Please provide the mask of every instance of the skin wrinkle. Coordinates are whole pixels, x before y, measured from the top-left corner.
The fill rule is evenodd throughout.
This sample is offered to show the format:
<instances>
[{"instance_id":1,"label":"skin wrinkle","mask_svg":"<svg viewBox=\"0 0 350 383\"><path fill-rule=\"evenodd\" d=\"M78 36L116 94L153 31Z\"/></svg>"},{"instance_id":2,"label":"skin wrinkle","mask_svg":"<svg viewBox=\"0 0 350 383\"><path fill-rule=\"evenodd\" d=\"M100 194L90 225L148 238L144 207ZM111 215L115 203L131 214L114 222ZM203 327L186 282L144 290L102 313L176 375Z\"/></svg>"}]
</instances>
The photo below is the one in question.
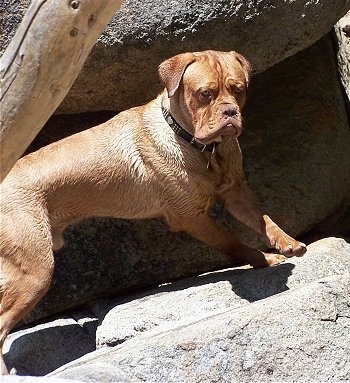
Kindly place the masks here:
<instances>
[{"instance_id":1,"label":"skin wrinkle","mask_svg":"<svg viewBox=\"0 0 350 383\"><path fill-rule=\"evenodd\" d=\"M191 63L184 75L185 84L184 93L189 101L185 105L191 116L192 124L185 125L196 138L203 142L209 142L217 137L220 142L223 139L214 131L217 124L217 116L223 113L222 109L226 106L234 103L234 107L238 112L239 108L231 92L233 84L238 87L237 83L242 87L245 81L245 76L240 80L235 80L232 76L232 66L228 68L228 63L224 61L216 62L212 57L199 58L198 62ZM193 74L200 63L204 70L213 71L215 67L215 74L216 82L212 81L198 84L198 76ZM198 99L198 92L202 89L215 89L209 102L202 102L203 105L196 108L196 105L202 103ZM241 116L239 112L237 115L237 124L241 125ZM206 132L207 129L213 132L213 136ZM221 94L220 99L214 96L219 93ZM226 123L225 119L221 120L224 127ZM242 93L238 97L242 102ZM241 132L237 125L238 134ZM196 109L196 113L192 112Z\"/></svg>"},{"instance_id":2,"label":"skin wrinkle","mask_svg":"<svg viewBox=\"0 0 350 383\"><path fill-rule=\"evenodd\" d=\"M236 52L219 52L207 51L199 53L185 53L168 59L159 66L159 75L166 88L157 98L146 104L122 112L105 123L68 137L19 160L1 185L1 218L6 224L0 226L2 242L0 251L2 288L0 342L1 347L8 332L38 301L49 288L54 266L52 246L56 249L63 245L61 234L65 227L87 217L112 217L122 219L164 218L171 231L183 231L230 257L233 266L247 264L257 267L275 266L288 256L303 256L307 247L286 234L261 210L253 193L245 182L242 165L242 157L233 122L232 109L243 109L245 98L228 93L225 79L233 77L244 84L248 65ZM231 215L264 237L268 244L273 245L284 254L269 254L246 246L220 227L207 211L215 200L220 200ZM202 152L174 132L169 126L162 112L162 106L168 108L171 115L190 133L209 141L227 133L232 138L216 145L215 153ZM198 90L209 83L218 84L215 98L204 104L198 97ZM215 127L210 130L207 123L216 119ZM231 109L223 109L222 101L229 102ZM6 372L1 353L0 362L2 372ZM222 65L216 70L216 61L226 61ZM223 126L222 117L229 122L229 126Z\"/></svg>"}]
</instances>

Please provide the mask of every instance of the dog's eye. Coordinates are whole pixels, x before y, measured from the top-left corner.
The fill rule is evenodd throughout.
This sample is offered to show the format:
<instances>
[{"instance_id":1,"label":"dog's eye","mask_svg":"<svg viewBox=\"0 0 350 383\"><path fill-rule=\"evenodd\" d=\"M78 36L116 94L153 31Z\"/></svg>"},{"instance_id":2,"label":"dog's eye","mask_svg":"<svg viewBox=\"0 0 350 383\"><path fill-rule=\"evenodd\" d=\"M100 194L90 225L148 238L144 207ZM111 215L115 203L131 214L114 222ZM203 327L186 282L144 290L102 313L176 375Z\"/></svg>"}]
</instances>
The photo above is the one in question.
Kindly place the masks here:
<instances>
[{"instance_id":1,"label":"dog's eye","mask_svg":"<svg viewBox=\"0 0 350 383\"><path fill-rule=\"evenodd\" d=\"M205 90L200 90L198 94L199 94L199 98L203 100L207 100L211 98L212 94L210 90L208 89L203 89Z\"/></svg>"},{"instance_id":2,"label":"dog's eye","mask_svg":"<svg viewBox=\"0 0 350 383\"><path fill-rule=\"evenodd\" d=\"M235 85L231 87L231 92L236 95L241 94L244 90L245 89L244 86L236 85Z\"/></svg>"}]
</instances>

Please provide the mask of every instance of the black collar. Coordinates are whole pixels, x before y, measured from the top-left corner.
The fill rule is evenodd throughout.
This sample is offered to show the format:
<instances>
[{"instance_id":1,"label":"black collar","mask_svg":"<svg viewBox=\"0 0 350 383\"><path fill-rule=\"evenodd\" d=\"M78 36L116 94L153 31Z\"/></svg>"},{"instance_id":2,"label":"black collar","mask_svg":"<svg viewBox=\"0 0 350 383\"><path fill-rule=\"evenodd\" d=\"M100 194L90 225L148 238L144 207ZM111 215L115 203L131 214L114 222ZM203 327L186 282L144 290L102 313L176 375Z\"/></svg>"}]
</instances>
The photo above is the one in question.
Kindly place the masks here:
<instances>
[{"instance_id":1,"label":"black collar","mask_svg":"<svg viewBox=\"0 0 350 383\"><path fill-rule=\"evenodd\" d=\"M202 143L199 141L191 134L181 127L166 108L163 105L161 106L163 115L166 121L173 131L201 152L206 151L213 153L214 153L215 149L215 142L205 145L207 144Z\"/></svg>"}]
</instances>

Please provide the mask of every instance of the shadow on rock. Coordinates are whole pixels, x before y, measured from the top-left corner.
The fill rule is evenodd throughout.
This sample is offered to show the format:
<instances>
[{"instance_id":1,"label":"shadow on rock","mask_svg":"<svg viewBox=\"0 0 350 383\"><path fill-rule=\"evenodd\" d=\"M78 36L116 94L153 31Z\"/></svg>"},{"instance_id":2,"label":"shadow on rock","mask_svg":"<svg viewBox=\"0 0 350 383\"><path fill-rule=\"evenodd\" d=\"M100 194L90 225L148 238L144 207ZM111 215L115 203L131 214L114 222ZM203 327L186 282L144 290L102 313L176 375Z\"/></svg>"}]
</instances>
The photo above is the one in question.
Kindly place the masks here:
<instances>
[{"instance_id":1,"label":"shadow on rock","mask_svg":"<svg viewBox=\"0 0 350 383\"><path fill-rule=\"evenodd\" d=\"M287 285L288 279L295 267L293 263L284 263L275 267L258 269L249 268L229 269L221 271L216 271L204 274L197 277L188 278L184 280L161 286L157 289L149 291L150 296L157 292L165 292L183 290L192 287L211 284L226 281L230 283L232 287L232 291L241 298L251 302L267 298L276 294L280 293L289 289Z\"/></svg>"},{"instance_id":2,"label":"shadow on rock","mask_svg":"<svg viewBox=\"0 0 350 383\"><path fill-rule=\"evenodd\" d=\"M209 274L209 282L206 276L199 276L198 279L203 284L210 283L214 283L221 280L227 280L232 286L232 291L243 299L252 302L270 297L289 289L287 285L288 279L296 265L289 263L284 263L272 268L240 270L230 270Z\"/></svg>"},{"instance_id":3,"label":"shadow on rock","mask_svg":"<svg viewBox=\"0 0 350 383\"><path fill-rule=\"evenodd\" d=\"M10 335L8 344L5 343L5 350L4 358L9 370L14 369L17 375L23 375L42 376L69 362L79 358L84 355L95 350L95 334L97 326L97 318L92 318L75 321L73 318L65 318L42 323L30 328L25 328Z\"/></svg>"},{"instance_id":4,"label":"shadow on rock","mask_svg":"<svg viewBox=\"0 0 350 383\"><path fill-rule=\"evenodd\" d=\"M220 271L212 272L162 285L157 288L148 290L141 293L126 296L122 299L106 300L101 300L91 303L90 309L101 321L96 334L96 340L97 348L116 346L147 332L157 333L168 329L180 327L192 322L196 322L216 314L244 306L252 302L273 296L289 289L287 283L295 264L287 263L274 268L258 269L228 269Z\"/></svg>"}]
</instances>

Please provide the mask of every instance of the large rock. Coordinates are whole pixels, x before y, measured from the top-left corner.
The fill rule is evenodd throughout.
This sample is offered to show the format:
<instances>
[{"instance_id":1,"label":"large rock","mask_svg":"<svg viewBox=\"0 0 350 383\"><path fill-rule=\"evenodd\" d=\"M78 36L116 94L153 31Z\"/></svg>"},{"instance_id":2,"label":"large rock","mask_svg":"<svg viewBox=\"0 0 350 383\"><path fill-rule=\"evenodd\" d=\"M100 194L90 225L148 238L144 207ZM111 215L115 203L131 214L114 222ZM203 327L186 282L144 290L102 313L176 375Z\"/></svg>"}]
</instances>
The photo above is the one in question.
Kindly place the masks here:
<instances>
[{"instance_id":1,"label":"large rock","mask_svg":"<svg viewBox=\"0 0 350 383\"><path fill-rule=\"evenodd\" d=\"M339 215L349 207L350 195L350 137L349 122L342 88L339 84L339 80L333 45L330 37L325 37L313 46L254 78L248 104L245 112L246 128L241 140L246 167L246 172L249 182L258 193L267 209L288 232L296 234L310 230L317 224L340 209Z\"/></svg>"},{"instance_id":2,"label":"large rock","mask_svg":"<svg viewBox=\"0 0 350 383\"><path fill-rule=\"evenodd\" d=\"M75 380L59 378L36 377L34 376L3 376L1 382L4 383L84 383L86 382Z\"/></svg>"},{"instance_id":3,"label":"large rock","mask_svg":"<svg viewBox=\"0 0 350 383\"><path fill-rule=\"evenodd\" d=\"M224 270L182 280L134 295L113 300L100 301L90 304L90 309L96 317L103 318L98 327L96 335L96 344L98 348L106 346L115 346L154 329L162 331L192 323L229 308L237 308L259 300L266 299L287 290L293 290L318 279L335 275L350 274L350 244L341 239L327 238L314 243L309 246L309 251L305 257L298 259L292 259L282 265L272 269L248 270L241 268Z\"/></svg>"},{"instance_id":4,"label":"large rock","mask_svg":"<svg viewBox=\"0 0 350 383\"><path fill-rule=\"evenodd\" d=\"M308 258L297 259L272 269L216 273L169 286L162 292L142 298L115 308L121 317L110 320L112 333L125 332L124 343L94 352L53 372L50 376L84 380L88 377L90 382L108 383L117 374L124 374L133 382L183 382L187 381L210 382L215 381L228 382L275 381L291 382L312 380L316 373L318 381L342 381L348 379L350 372L348 357L350 350L349 334L350 324L350 280L349 267L350 245L341 240L329 239L313 244ZM128 338L132 326L139 331L133 339ZM158 321L158 325L150 329L144 324ZM98 376L100 365L104 365L104 377ZM153 305L153 309L142 310L147 302ZM336 265L329 270L327 266L331 265L332 255ZM327 276L314 282L309 281L322 275ZM226 282L232 288L222 288ZM223 295L230 298L224 303ZM162 317L154 312L164 313Z\"/></svg>"},{"instance_id":5,"label":"large rock","mask_svg":"<svg viewBox=\"0 0 350 383\"><path fill-rule=\"evenodd\" d=\"M258 194L268 210L281 226L293 235L304 233L326 218L344 204L349 195L350 135L342 93L339 87L336 66L331 41L327 36L315 45L265 72L254 77L249 102L245 112L246 128L241 140L249 183ZM29 321L75 306L100 296L119 294L211 270L227 267L231 264L229 259L186 235L170 233L162 221L127 221L105 219L87 221L66 231L66 246L56 254L56 266L53 286L48 294L27 319ZM42 145L48 136L53 137L63 130L70 130L80 117L58 116L50 121L51 130L44 129L38 140ZM231 228L237 224L218 207L215 212L221 223ZM244 240L251 244L256 244L256 236L238 226Z\"/></svg>"},{"instance_id":6,"label":"large rock","mask_svg":"<svg viewBox=\"0 0 350 383\"><path fill-rule=\"evenodd\" d=\"M214 2L207 0L199 2L194 0L173 0L169 1L155 0L144 2L133 0L127 0L106 29L98 41L77 81L59 109L60 113L73 113L98 110L122 110L151 99L159 89L159 85L156 67L164 59L182 51L212 49L241 51L250 59L257 71L262 71L312 44L328 32L350 7L350 0L338 0L330 2L325 0L297 1L264 1L254 2L221 0ZM5 23L0 45L4 48L13 34L20 15L29 1L22 0L19 5L17 1L8 2L2 6Z\"/></svg>"},{"instance_id":7,"label":"large rock","mask_svg":"<svg viewBox=\"0 0 350 383\"><path fill-rule=\"evenodd\" d=\"M254 315L256 306L254 302L261 301L269 307L281 293L289 290L292 293L285 297L285 305L293 306L298 290L304 286L311 292L315 286L307 285L316 280L350 274L350 244L341 239L328 238L310 245L309 251L305 257L293 259L277 267L267 269L251 270L242 268L222 270L160 286L155 289L113 300L99 300L71 313L60 319L54 319L46 323L15 332L9 336L5 344L5 360L10 368L15 368L19 374L43 375L60 364L79 357L80 350L90 352L93 347L91 339L98 323L96 342L98 347L107 346L111 347L129 343L132 338L137 338L142 343L147 342L145 336L150 338L162 334L176 333L180 328L187 328L197 322L219 315L229 310L234 312L244 307ZM73 376L84 381L89 377L93 377L92 381L101 383L111 381L112 376L128 376L116 366L112 367L108 358L87 366L78 362L74 366L79 365L79 376ZM293 317L296 322L302 316L302 312ZM310 300L310 304L314 305L317 297ZM266 335L275 330L272 326ZM92 353L90 358L100 354ZM105 348L100 351L105 356ZM101 371L105 372L101 379ZM238 322L244 320L243 316Z\"/></svg>"},{"instance_id":8,"label":"large rock","mask_svg":"<svg viewBox=\"0 0 350 383\"><path fill-rule=\"evenodd\" d=\"M29 375L40 376L45 375L65 364L95 350L95 335L98 322L98 318L91 316L88 312L81 310L77 311L73 311L68 314L63 314L58 317L17 331L10 335L4 346L3 351L6 355L6 361L10 371L19 375Z\"/></svg>"},{"instance_id":9,"label":"large rock","mask_svg":"<svg viewBox=\"0 0 350 383\"><path fill-rule=\"evenodd\" d=\"M350 11L335 25L335 29L338 45L338 52L337 56L338 60L339 71L342 83L346 92L349 101L350 103Z\"/></svg>"},{"instance_id":10,"label":"large rock","mask_svg":"<svg viewBox=\"0 0 350 383\"><path fill-rule=\"evenodd\" d=\"M350 274L318 280L297 290L285 292L265 300L256 302L236 309L230 308L198 321L162 332L146 334L113 348L104 348L66 366L50 375L53 376L84 380L84 376L89 376L90 382L109 383L116 371L121 370L133 383L142 382L220 382L224 383L262 381L305 382L314 380L332 382L346 381L350 374L350 366L348 362L350 351L349 333L350 327ZM102 363L109 375L106 380L94 374L95 367Z\"/></svg>"}]
</instances>

